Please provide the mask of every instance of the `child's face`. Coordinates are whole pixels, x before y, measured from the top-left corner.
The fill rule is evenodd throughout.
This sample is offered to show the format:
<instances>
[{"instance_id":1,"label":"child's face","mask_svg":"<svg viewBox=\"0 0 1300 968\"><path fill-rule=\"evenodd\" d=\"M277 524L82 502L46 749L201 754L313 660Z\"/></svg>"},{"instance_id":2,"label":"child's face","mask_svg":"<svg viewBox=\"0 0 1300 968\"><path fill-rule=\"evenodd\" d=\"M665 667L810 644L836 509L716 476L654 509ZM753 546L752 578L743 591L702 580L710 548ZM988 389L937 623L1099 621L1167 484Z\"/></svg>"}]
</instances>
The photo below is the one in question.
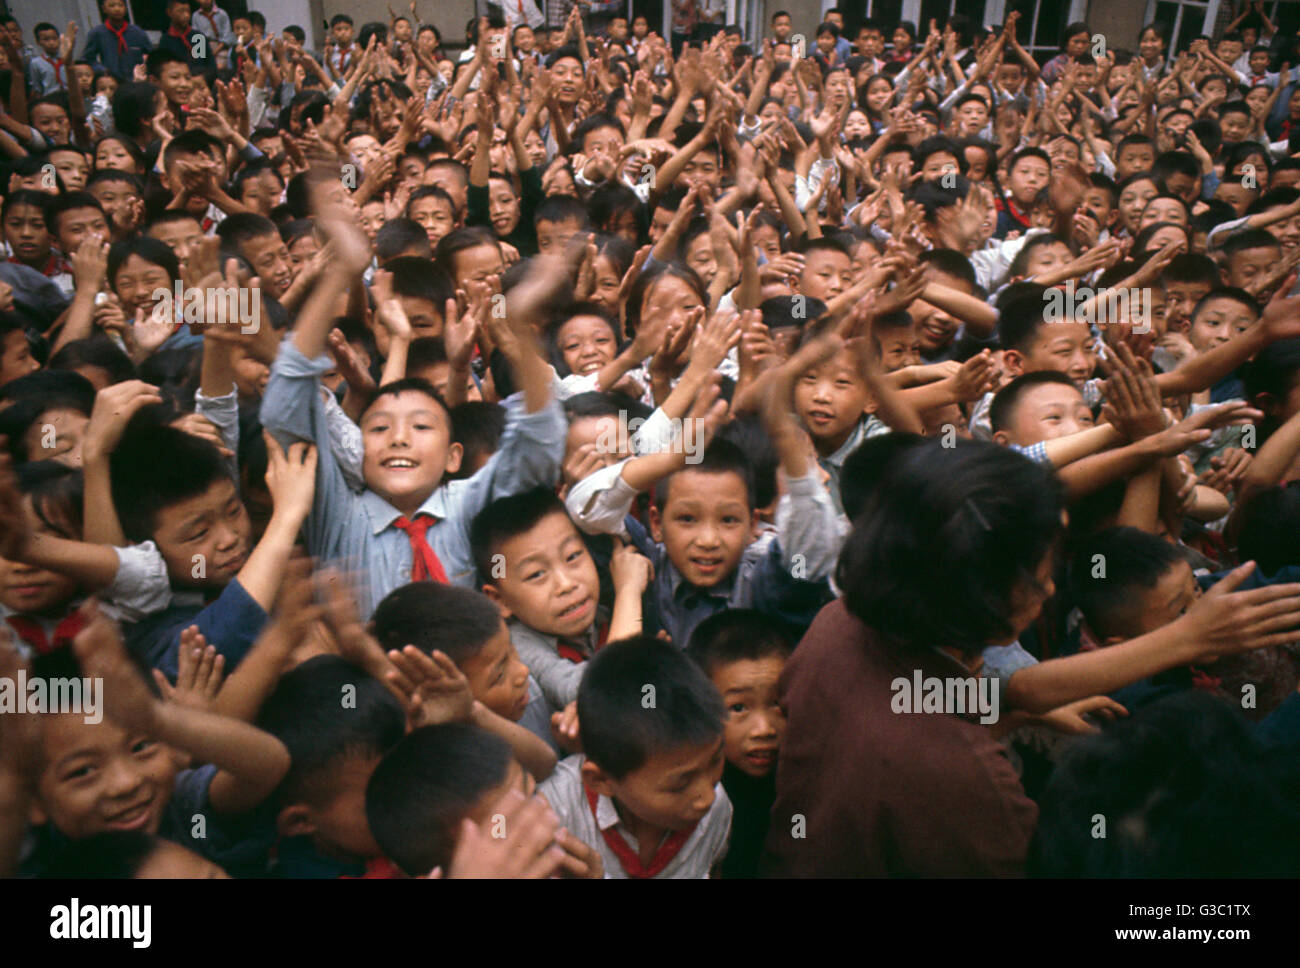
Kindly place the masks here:
<instances>
[{"instance_id":1,"label":"child's face","mask_svg":"<svg viewBox=\"0 0 1300 968\"><path fill-rule=\"evenodd\" d=\"M1035 247L1026 262L1026 278L1031 278L1067 265L1073 257L1067 245L1062 242L1053 242L1048 244Z\"/></svg>"},{"instance_id":2,"label":"child's face","mask_svg":"<svg viewBox=\"0 0 1300 968\"><path fill-rule=\"evenodd\" d=\"M48 823L69 838L83 838L106 831L133 830L156 834L173 790L177 764L170 748L148 736L130 733L107 718L96 724L86 723L83 714L48 714L45 718L41 741L43 758L32 809L32 823Z\"/></svg>"},{"instance_id":3,"label":"child's face","mask_svg":"<svg viewBox=\"0 0 1300 968\"><path fill-rule=\"evenodd\" d=\"M1250 69L1253 74L1262 74L1266 72L1269 60L1269 56L1267 52L1254 52L1249 55L1249 63Z\"/></svg>"},{"instance_id":4,"label":"child's face","mask_svg":"<svg viewBox=\"0 0 1300 968\"><path fill-rule=\"evenodd\" d=\"M69 191L83 191L90 173L90 166L86 156L80 152L68 150L51 152L49 159L54 165Z\"/></svg>"},{"instance_id":5,"label":"child's face","mask_svg":"<svg viewBox=\"0 0 1300 968\"><path fill-rule=\"evenodd\" d=\"M775 653L760 659L745 659L725 664L713 670L711 678L723 698L728 713L724 731L724 749L726 760L749 776L760 777L770 774L776 765L777 756L786 726L786 718L780 706L777 684L785 665L785 657Z\"/></svg>"},{"instance_id":6,"label":"child's face","mask_svg":"<svg viewBox=\"0 0 1300 968\"><path fill-rule=\"evenodd\" d=\"M1008 186L1015 201L1022 206L1027 206L1035 199L1040 191L1047 186L1050 180L1050 168L1048 162L1036 156L1029 156L1019 160L1009 173Z\"/></svg>"},{"instance_id":7,"label":"child's face","mask_svg":"<svg viewBox=\"0 0 1300 968\"><path fill-rule=\"evenodd\" d=\"M98 207L88 206L83 208L68 209L56 216L57 238L60 249L67 255L73 255L85 240L93 234L106 241L109 237L109 226L104 214Z\"/></svg>"},{"instance_id":8,"label":"child's face","mask_svg":"<svg viewBox=\"0 0 1300 968\"><path fill-rule=\"evenodd\" d=\"M595 564L577 530L567 515L558 512L545 517L532 528L503 542L498 549L504 563L503 575L485 588L485 592L502 606L503 611L535 631L560 637L574 637L583 635L594 621L599 593L599 580Z\"/></svg>"},{"instance_id":9,"label":"child's face","mask_svg":"<svg viewBox=\"0 0 1300 968\"><path fill-rule=\"evenodd\" d=\"M429 196L410 202L408 216L424 228L432 246L436 247L439 241L455 228L455 217L450 204L444 199L434 196Z\"/></svg>"},{"instance_id":10,"label":"child's face","mask_svg":"<svg viewBox=\"0 0 1300 968\"><path fill-rule=\"evenodd\" d=\"M738 475L729 472L715 473L688 469L677 473L669 481L663 508L652 505L650 516L652 536L663 544L671 561L688 583L701 588L715 587L733 574L745 549L753 540L757 519L750 506L744 482Z\"/></svg>"},{"instance_id":11,"label":"child's face","mask_svg":"<svg viewBox=\"0 0 1300 968\"><path fill-rule=\"evenodd\" d=\"M240 246L242 254L260 280L262 287L271 298L278 299L288 290L292 280L293 270L288 248L277 231L248 239Z\"/></svg>"},{"instance_id":12,"label":"child's face","mask_svg":"<svg viewBox=\"0 0 1300 968\"><path fill-rule=\"evenodd\" d=\"M55 460L68 466L78 468L82 465L81 447L85 429L89 422L89 418L78 409L59 407L44 411L29 428L24 436L24 444L31 459L42 460Z\"/></svg>"},{"instance_id":13,"label":"child's face","mask_svg":"<svg viewBox=\"0 0 1300 968\"><path fill-rule=\"evenodd\" d=\"M600 460L600 467L607 466L632 455L626 445L628 441L621 439L630 436L625 430L621 436L619 418L609 415L598 417L578 417L571 421L566 439L565 466L565 483L572 485L578 480L570 477L568 471L569 463L580 448L590 445Z\"/></svg>"},{"instance_id":14,"label":"child's face","mask_svg":"<svg viewBox=\"0 0 1300 968\"><path fill-rule=\"evenodd\" d=\"M292 274L295 279L298 275L320 251L320 246L315 236L310 232L293 241L288 247ZM364 224L364 211L363 213L363 226Z\"/></svg>"},{"instance_id":15,"label":"child's face","mask_svg":"<svg viewBox=\"0 0 1300 968\"><path fill-rule=\"evenodd\" d=\"M442 338L444 329L443 312L432 300L410 296L398 296L399 299L411 325L413 338L434 337ZM380 346L383 355L387 355L387 344Z\"/></svg>"},{"instance_id":16,"label":"child's face","mask_svg":"<svg viewBox=\"0 0 1300 968\"><path fill-rule=\"evenodd\" d=\"M53 241L47 227L43 212L34 206L26 205L13 205L4 218L3 227L5 238L16 258L28 264L48 258Z\"/></svg>"},{"instance_id":17,"label":"child's face","mask_svg":"<svg viewBox=\"0 0 1300 968\"><path fill-rule=\"evenodd\" d=\"M179 0L168 5L167 10L167 14L172 24L178 27L188 27L191 15L191 10L188 2L183 2L183 0Z\"/></svg>"},{"instance_id":18,"label":"child's face","mask_svg":"<svg viewBox=\"0 0 1300 968\"><path fill-rule=\"evenodd\" d=\"M505 264L499 246L495 243L488 245L479 245L456 252L453 260L457 286L465 289L470 282L485 283L494 278L498 279L505 270Z\"/></svg>"},{"instance_id":19,"label":"child's face","mask_svg":"<svg viewBox=\"0 0 1300 968\"><path fill-rule=\"evenodd\" d=\"M1201 595L1201 589L1194 576L1191 566L1186 562L1178 562L1159 578L1155 586L1150 589L1136 587L1132 590L1136 599L1133 614L1134 624L1129 637L1137 637L1157 630L1174 621L1187 611Z\"/></svg>"},{"instance_id":20,"label":"child's face","mask_svg":"<svg viewBox=\"0 0 1300 968\"><path fill-rule=\"evenodd\" d=\"M1240 111L1223 112L1220 117L1220 121L1223 143L1234 144L1244 141L1250 133L1252 125L1250 116Z\"/></svg>"},{"instance_id":21,"label":"child's face","mask_svg":"<svg viewBox=\"0 0 1300 968\"><path fill-rule=\"evenodd\" d=\"M495 177L490 183L489 216L494 230L499 237L509 236L517 228L520 218L520 201L509 182Z\"/></svg>"},{"instance_id":22,"label":"child's face","mask_svg":"<svg viewBox=\"0 0 1300 968\"><path fill-rule=\"evenodd\" d=\"M120 21L124 19L126 15L126 5L125 0L104 0L103 5L103 11L107 20Z\"/></svg>"},{"instance_id":23,"label":"child's face","mask_svg":"<svg viewBox=\"0 0 1300 968\"><path fill-rule=\"evenodd\" d=\"M1206 302L1194 318L1188 337L1195 348L1202 352L1230 341L1235 335L1244 332L1252 326L1256 318L1250 308L1233 299L1215 298Z\"/></svg>"},{"instance_id":24,"label":"child's face","mask_svg":"<svg viewBox=\"0 0 1300 968\"><path fill-rule=\"evenodd\" d=\"M255 176L244 180L240 187L240 201L251 210L267 217L280 201L283 190L278 179L270 171L265 171Z\"/></svg>"},{"instance_id":25,"label":"child's face","mask_svg":"<svg viewBox=\"0 0 1300 968\"><path fill-rule=\"evenodd\" d=\"M595 287L590 297L591 302L603 307L612 312L617 312L619 308L618 299L618 293L621 286L622 278L615 265L608 257L602 255L597 257L595 264Z\"/></svg>"},{"instance_id":26,"label":"child's face","mask_svg":"<svg viewBox=\"0 0 1300 968\"><path fill-rule=\"evenodd\" d=\"M59 46L59 33L55 30L46 30L40 32L36 37L37 42L41 49L48 55L53 56L58 52Z\"/></svg>"},{"instance_id":27,"label":"child's face","mask_svg":"<svg viewBox=\"0 0 1300 968\"><path fill-rule=\"evenodd\" d=\"M1095 426L1095 421L1080 392L1074 387L1056 383L1047 383L1031 388L1022 394L1014 411L1009 427L996 433L995 438L999 443L1027 447L1040 442L1065 437Z\"/></svg>"},{"instance_id":28,"label":"child's face","mask_svg":"<svg viewBox=\"0 0 1300 968\"><path fill-rule=\"evenodd\" d=\"M0 558L0 605L21 614L58 616L77 592L77 583L63 574ZM23 512L33 533L75 540L81 537L70 530L62 531L51 528L35 514L29 497L23 497ZM35 458L43 457L42 451L29 447L29 453Z\"/></svg>"},{"instance_id":29,"label":"child's face","mask_svg":"<svg viewBox=\"0 0 1300 968\"><path fill-rule=\"evenodd\" d=\"M310 836L314 845L330 855L352 858L369 858L382 856L382 851L371 834L365 811L365 793L367 785L381 758L368 754L348 755L330 764L320 783L311 785L320 799L287 805L280 813L278 821L281 833L287 836Z\"/></svg>"},{"instance_id":30,"label":"child's face","mask_svg":"<svg viewBox=\"0 0 1300 968\"><path fill-rule=\"evenodd\" d=\"M1240 250L1228 259L1227 265L1228 271L1227 285L1237 287L1244 287L1258 276L1268 273L1281 256L1280 248L1270 246Z\"/></svg>"},{"instance_id":31,"label":"child's face","mask_svg":"<svg viewBox=\"0 0 1300 968\"><path fill-rule=\"evenodd\" d=\"M544 254L562 252L570 239L581 230L580 222L575 217L558 221L540 220L536 222L536 229L539 252Z\"/></svg>"},{"instance_id":32,"label":"child's face","mask_svg":"<svg viewBox=\"0 0 1300 968\"><path fill-rule=\"evenodd\" d=\"M576 316L562 324L556 335L556 345L571 373L581 376L597 372L613 360L616 348L614 334L608 322L600 316Z\"/></svg>"},{"instance_id":33,"label":"child's face","mask_svg":"<svg viewBox=\"0 0 1300 968\"><path fill-rule=\"evenodd\" d=\"M438 403L424 393L406 391L399 394L386 394L378 398L364 414L361 422L364 450L363 473L366 486L399 510L412 513L432 494L447 473L454 473L461 465L462 447L452 442L448 415Z\"/></svg>"},{"instance_id":34,"label":"child's face","mask_svg":"<svg viewBox=\"0 0 1300 968\"><path fill-rule=\"evenodd\" d=\"M804 267L799 277L798 289L801 295L826 302L842 292L852 284L852 265L849 257L840 252L818 249L807 254Z\"/></svg>"},{"instance_id":35,"label":"child's face","mask_svg":"<svg viewBox=\"0 0 1300 968\"><path fill-rule=\"evenodd\" d=\"M180 63L171 62L163 66L157 76L157 82L170 104L188 105L192 91L192 81L188 65Z\"/></svg>"},{"instance_id":36,"label":"child's face","mask_svg":"<svg viewBox=\"0 0 1300 968\"><path fill-rule=\"evenodd\" d=\"M95 170L110 169L132 173L136 172L136 165L134 160L123 145L115 139L106 139L97 146L95 157Z\"/></svg>"},{"instance_id":37,"label":"child's face","mask_svg":"<svg viewBox=\"0 0 1300 968\"><path fill-rule=\"evenodd\" d=\"M1116 160L1116 179L1121 180L1136 172L1150 171L1155 159L1154 147L1146 144L1130 144L1121 151Z\"/></svg>"},{"instance_id":38,"label":"child's face","mask_svg":"<svg viewBox=\"0 0 1300 968\"><path fill-rule=\"evenodd\" d=\"M695 290L684 280L674 275L664 275L647 289L643 298L641 320L651 320L668 319L667 327L669 332L676 332L685 322L689 313L704 305Z\"/></svg>"},{"instance_id":39,"label":"child's face","mask_svg":"<svg viewBox=\"0 0 1300 968\"><path fill-rule=\"evenodd\" d=\"M881 346L881 365L885 372L894 372L908 366L920 363L920 345L916 338L912 327L898 327L900 328L878 329L877 333Z\"/></svg>"},{"instance_id":40,"label":"child's face","mask_svg":"<svg viewBox=\"0 0 1300 968\"><path fill-rule=\"evenodd\" d=\"M138 309L142 309L151 314L157 307L159 300L155 295L161 296L172 289L172 279L167 268L149 261L133 253L122 265L115 276L110 281L128 319L132 318Z\"/></svg>"},{"instance_id":41,"label":"child's face","mask_svg":"<svg viewBox=\"0 0 1300 968\"><path fill-rule=\"evenodd\" d=\"M1232 206L1236 217L1241 217L1255 196L1256 192L1237 182L1229 181L1220 183L1214 194L1214 199L1226 202Z\"/></svg>"},{"instance_id":42,"label":"child's face","mask_svg":"<svg viewBox=\"0 0 1300 968\"><path fill-rule=\"evenodd\" d=\"M353 33L353 25L341 22L334 25L331 29L332 37L336 45L347 46L351 44Z\"/></svg>"},{"instance_id":43,"label":"child's face","mask_svg":"<svg viewBox=\"0 0 1300 968\"><path fill-rule=\"evenodd\" d=\"M680 830L700 821L713 805L724 764L724 741L720 736L717 740L694 746L685 746L653 754L637 769L616 780L591 765L600 779L590 785L598 792L615 799L622 808L643 822L665 830Z\"/></svg>"},{"instance_id":44,"label":"child's face","mask_svg":"<svg viewBox=\"0 0 1300 968\"><path fill-rule=\"evenodd\" d=\"M711 285L719 270L719 266L709 233L702 233L694 238L689 245L685 254L685 261L701 278L706 286Z\"/></svg>"},{"instance_id":45,"label":"child's face","mask_svg":"<svg viewBox=\"0 0 1300 968\"><path fill-rule=\"evenodd\" d=\"M958 111L959 127L961 134L965 136L975 136L988 122L988 110L985 105L977 101L968 101L962 105Z\"/></svg>"},{"instance_id":46,"label":"child's face","mask_svg":"<svg viewBox=\"0 0 1300 968\"><path fill-rule=\"evenodd\" d=\"M861 364L853 350L844 349L832 358L804 373L796 385L794 397L796 411L822 453L830 453L842 445L860 420L869 401L869 395L861 373Z\"/></svg>"},{"instance_id":47,"label":"child's face","mask_svg":"<svg viewBox=\"0 0 1300 968\"><path fill-rule=\"evenodd\" d=\"M0 354L0 385L38 370L41 365L32 357L30 344L23 330L16 330L5 334Z\"/></svg>"},{"instance_id":48,"label":"child's face","mask_svg":"<svg viewBox=\"0 0 1300 968\"><path fill-rule=\"evenodd\" d=\"M1197 303L1208 294L1211 288L1211 282L1191 281L1193 282L1169 282L1164 286L1166 301L1166 319L1171 330L1180 331L1190 319L1193 310Z\"/></svg>"},{"instance_id":49,"label":"child's face","mask_svg":"<svg viewBox=\"0 0 1300 968\"><path fill-rule=\"evenodd\" d=\"M223 478L214 482L201 494L181 501L157 511L152 535L167 565L171 581L188 587L222 588L235 577L246 561L250 550L250 523L246 510L232 481Z\"/></svg>"},{"instance_id":50,"label":"child's face","mask_svg":"<svg viewBox=\"0 0 1300 968\"><path fill-rule=\"evenodd\" d=\"M468 680L475 699L481 702L493 712L513 722L522 718L528 703L528 668L517 656L508 629L503 620L498 631L482 648L478 654L461 662L459 667Z\"/></svg>"},{"instance_id":51,"label":"child's face","mask_svg":"<svg viewBox=\"0 0 1300 968\"><path fill-rule=\"evenodd\" d=\"M190 250L199 243L204 236L199 221L192 219L178 220L172 222L162 223L150 227L146 234L167 244L175 252L183 272Z\"/></svg>"},{"instance_id":52,"label":"child's face","mask_svg":"<svg viewBox=\"0 0 1300 968\"><path fill-rule=\"evenodd\" d=\"M1023 355L1008 350L1007 357L1021 356L1021 367L1019 372L1031 372L1039 370L1053 370L1065 373L1074 381L1079 382L1090 378L1097 362L1091 333L1087 323L1065 322L1046 323L1039 328L1031 350Z\"/></svg>"}]
</instances>

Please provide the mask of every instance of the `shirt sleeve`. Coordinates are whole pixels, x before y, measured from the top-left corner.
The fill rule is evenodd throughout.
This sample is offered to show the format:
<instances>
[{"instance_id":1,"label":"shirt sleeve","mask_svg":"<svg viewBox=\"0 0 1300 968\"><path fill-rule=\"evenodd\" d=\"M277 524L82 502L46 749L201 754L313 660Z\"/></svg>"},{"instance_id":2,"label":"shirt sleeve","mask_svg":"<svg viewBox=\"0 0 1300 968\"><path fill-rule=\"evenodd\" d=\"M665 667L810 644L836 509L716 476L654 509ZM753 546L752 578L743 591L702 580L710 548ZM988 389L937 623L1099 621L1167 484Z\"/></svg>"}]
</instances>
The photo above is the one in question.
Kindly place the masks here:
<instances>
[{"instance_id":1,"label":"shirt sleeve","mask_svg":"<svg viewBox=\"0 0 1300 968\"><path fill-rule=\"evenodd\" d=\"M519 658L527 667L539 686L548 703L556 710L561 710L576 699L578 688L585 670L585 663L574 663L562 657L534 635L526 633L517 637L514 644Z\"/></svg>"},{"instance_id":2,"label":"shirt sleeve","mask_svg":"<svg viewBox=\"0 0 1300 968\"><path fill-rule=\"evenodd\" d=\"M101 593L102 597L116 609L121 619L133 622L149 614L165 609L172 601L172 591L165 562L153 541L146 541L141 544L114 548L119 558L119 567L113 580Z\"/></svg>"},{"instance_id":3,"label":"shirt sleeve","mask_svg":"<svg viewBox=\"0 0 1300 968\"><path fill-rule=\"evenodd\" d=\"M571 487L566 498L566 506L578 527L587 534L604 533L618 535L624 534L624 522L638 493L622 479L622 471L631 458L594 472Z\"/></svg>"},{"instance_id":4,"label":"shirt sleeve","mask_svg":"<svg viewBox=\"0 0 1300 968\"><path fill-rule=\"evenodd\" d=\"M834 570L839 557L841 542L838 514L831 496L821 481L819 469L815 466L800 478L786 479L786 493L778 503L775 518L783 565L791 576L806 581L814 582L828 577Z\"/></svg>"}]
</instances>

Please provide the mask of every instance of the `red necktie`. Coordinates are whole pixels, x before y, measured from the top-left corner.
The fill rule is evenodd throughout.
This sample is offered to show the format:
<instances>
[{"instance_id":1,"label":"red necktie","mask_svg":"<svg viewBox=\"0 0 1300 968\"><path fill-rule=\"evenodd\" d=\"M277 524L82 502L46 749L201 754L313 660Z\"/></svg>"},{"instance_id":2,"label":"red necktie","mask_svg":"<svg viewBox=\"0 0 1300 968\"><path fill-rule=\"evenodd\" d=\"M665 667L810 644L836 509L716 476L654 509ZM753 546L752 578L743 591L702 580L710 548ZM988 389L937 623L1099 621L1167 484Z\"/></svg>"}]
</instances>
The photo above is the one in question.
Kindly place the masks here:
<instances>
[{"instance_id":1,"label":"red necktie","mask_svg":"<svg viewBox=\"0 0 1300 968\"><path fill-rule=\"evenodd\" d=\"M652 878L664 870L669 863L680 851L695 829L696 823L687 828L673 832L658 849L649 865L642 865L638 852L633 849L614 828L601 830L601 834L629 877L635 879ZM593 818L597 818L598 795L589 788L584 788Z\"/></svg>"},{"instance_id":2,"label":"red necktie","mask_svg":"<svg viewBox=\"0 0 1300 968\"><path fill-rule=\"evenodd\" d=\"M47 654L70 644L72 640L86 625L85 617L79 609L68 616L58 623L50 640L41 625L32 619L16 615L7 617L6 621L17 633L21 639L34 649L38 654Z\"/></svg>"},{"instance_id":3,"label":"red necktie","mask_svg":"<svg viewBox=\"0 0 1300 968\"><path fill-rule=\"evenodd\" d=\"M53 58L43 54L43 59L53 67L57 84L62 85L65 83L61 75L63 68L63 60Z\"/></svg>"},{"instance_id":4,"label":"red necktie","mask_svg":"<svg viewBox=\"0 0 1300 968\"><path fill-rule=\"evenodd\" d=\"M412 521L403 516L394 521L394 526L406 533L411 543L413 558L411 581L419 581L430 580L445 584L450 583L441 562L429 544L427 538L427 531L437 520L430 515L421 513Z\"/></svg>"}]
</instances>

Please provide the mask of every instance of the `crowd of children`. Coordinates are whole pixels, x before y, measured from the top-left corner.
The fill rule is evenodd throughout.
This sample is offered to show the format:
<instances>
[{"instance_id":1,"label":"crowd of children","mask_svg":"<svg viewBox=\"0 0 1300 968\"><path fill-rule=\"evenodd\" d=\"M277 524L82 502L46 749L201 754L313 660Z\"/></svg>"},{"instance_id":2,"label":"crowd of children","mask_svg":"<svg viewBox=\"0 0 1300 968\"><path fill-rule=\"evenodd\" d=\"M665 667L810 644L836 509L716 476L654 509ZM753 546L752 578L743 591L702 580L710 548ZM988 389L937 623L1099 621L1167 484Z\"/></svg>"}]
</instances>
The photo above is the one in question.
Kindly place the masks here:
<instances>
[{"instance_id":1,"label":"crowd of children","mask_svg":"<svg viewBox=\"0 0 1300 968\"><path fill-rule=\"evenodd\" d=\"M416 11L360 26L338 13L315 54L302 27L269 33L264 16L169 0L159 40L128 21L124 0L101 0L102 19L78 50L76 27L0 19L0 233L0 875L42 877L652 877L1294 874L1300 778L1290 764L1300 732L1300 44L1247 7L1222 36L1167 49L1165 24L1102 43L1080 22L1040 65L1016 11L1001 24L845 22L797 25L781 10L755 39L687 1L662 36L610 3L492 7L453 45ZM996 708L899 708L898 681L991 684ZM20 684L86 682L78 708L23 705Z\"/></svg>"}]
</instances>

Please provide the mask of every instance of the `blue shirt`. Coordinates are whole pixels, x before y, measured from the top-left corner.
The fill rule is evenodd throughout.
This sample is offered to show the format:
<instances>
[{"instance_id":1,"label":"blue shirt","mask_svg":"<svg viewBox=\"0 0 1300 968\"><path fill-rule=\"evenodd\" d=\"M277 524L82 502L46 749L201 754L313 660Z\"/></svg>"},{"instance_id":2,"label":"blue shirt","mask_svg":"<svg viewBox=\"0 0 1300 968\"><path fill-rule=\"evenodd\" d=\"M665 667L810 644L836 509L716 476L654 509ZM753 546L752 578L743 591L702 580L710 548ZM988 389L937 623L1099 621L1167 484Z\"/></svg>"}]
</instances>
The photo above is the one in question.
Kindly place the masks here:
<instances>
[{"instance_id":1,"label":"blue shirt","mask_svg":"<svg viewBox=\"0 0 1300 968\"><path fill-rule=\"evenodd\" d=\"M145 31L134 24L127 25L123 37L127 47L126 52L120 52L117 37L106 25L100 24L90 31L81 58L93 66L100 66L123 83L131 81L134 67L144 61L146 55L154 48Z\"/></svg>"},{"instance_id":2,"label":"blue shirt","mask_svg":"<svg viewBox=\"0 0 1300 968\"><path fill-rule=\"evenodd\" d=\"M282 344L264 394L260 415L262 423L283 445L296 439L315 442L319 450L315 498L304 529L309 552L319 560L340 563L349 569L364 569L369 581L357 591L357 603L364 622L387 593L411 581L413 555L408 535L393 525L402 513L373 491L352 492L331 449L328 426L319 377L335 366L329 355L308 360L289 339ZM507 423L497 450L485 466L469 479L446 482L434 490L414 514L431 514L437 521L427 531L427 540L443 566L451 583L472 588L477 585L468 532L475 515L492 501L540 486L554 486L558 479L568 427L561 405L553 399L537 412L527 414L521 393L506 401Z\"/></svg>"},{"instance_id":3,"label":"blue shirt","mask_svg":"<svg viewBox=\"0 0 1300 968\"><path fill-rule=\"evenodd\" d=\"M267 620L267 613L243 588L238 579L233 579L215 600L205 605L201 596L192 592L175 594L172 605L162 611L148 616L125 630L129 649L150 667L161 669L173 682L178 672L177 664L181 631L194 624L226 660L227 673L232 671L252 647Z\"/></svg>"}]
</instances>

